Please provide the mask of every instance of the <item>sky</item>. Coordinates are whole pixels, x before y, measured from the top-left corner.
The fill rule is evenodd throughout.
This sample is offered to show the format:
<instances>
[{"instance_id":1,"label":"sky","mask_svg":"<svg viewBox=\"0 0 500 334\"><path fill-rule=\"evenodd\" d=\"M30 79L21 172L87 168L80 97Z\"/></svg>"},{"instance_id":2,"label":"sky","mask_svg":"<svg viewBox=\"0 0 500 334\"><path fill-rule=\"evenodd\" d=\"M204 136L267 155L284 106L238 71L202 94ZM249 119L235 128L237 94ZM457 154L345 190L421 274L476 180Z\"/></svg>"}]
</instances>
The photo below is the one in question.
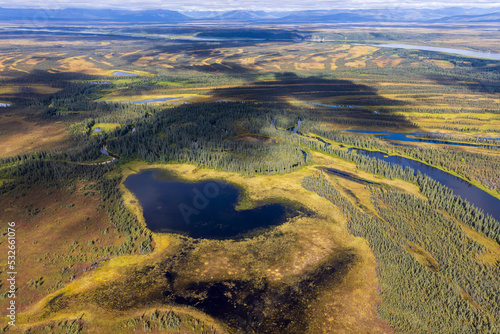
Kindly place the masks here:
<instances>
[{"instance_id":1,"label":"sky","mask_svg":"<svg viewBox=\"0 0 500 334\"><path fill-rule=\"evenodd\" d=\"M41 8L51 10L70 8L108 8L134 10L155 9L165 9L181 11L212 10L233 10L237 9L252 10L279 11L322 9L368 9L372 8L383 9L412 8L439 8L453 6L476 7L500 7L500 2L496 0L455 0L450 4L449 0L422 1L418 0L352 0L348 2L344 0L229 0L115 0L101 0L97 1L79 0L0 0L0 7L9 8Z\"/></svg>"}]
</instances>

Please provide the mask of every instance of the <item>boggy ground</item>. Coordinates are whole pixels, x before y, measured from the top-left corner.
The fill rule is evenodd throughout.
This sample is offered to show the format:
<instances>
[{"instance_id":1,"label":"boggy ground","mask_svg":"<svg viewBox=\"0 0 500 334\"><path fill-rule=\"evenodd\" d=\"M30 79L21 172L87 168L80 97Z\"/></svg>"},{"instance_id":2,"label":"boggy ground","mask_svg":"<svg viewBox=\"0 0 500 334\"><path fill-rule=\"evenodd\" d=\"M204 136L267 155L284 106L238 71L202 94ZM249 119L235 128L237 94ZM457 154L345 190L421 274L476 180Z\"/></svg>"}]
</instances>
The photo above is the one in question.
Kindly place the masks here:
<instances>
[{"instance_id":1,"label":"boggy ground","mask_svg":"<svg viewBox=\"0 0 500 334\"><path fill-rule=\"evenodd\" d=\"M152 254L124 256L112 259L104 266L88 273L48 296L19 317L23 328L38 327L62 318L79 321L88 333L126 332L133 327L123 325L140 314L144 318L153 310L173 309L182 319L195 315L218 333L293 333L390 332L390 327L377 316L378 295L375 260L366 242L347 233L345 219L333 204L301 187L300 181L304 176L322 172L315 167L308 167L287 175L243 177L238 174L199 169L189 165L154 165L169 170L188 180L221 179L238 185L245 190L240 207L250 207L253 203L279 199L308 208L308 212L293 218L283 225L237 240L215 240L193 239L171 234L154 234L155 250ZM323 166L340 168L346 172L352 172L356 166L324 155L314 154ZM381 180L363 172L356 172L359 178L371 182L385 183L414 192L413 186L400 181ZM141 163L130 163L122 167L122 176L154 166ZM142 216L132 194L125 189L124 200L131 210ZM341 179L346 188L355 181ZM369 205L362 193L357 200Z\"/></svg>"}]
</instances>

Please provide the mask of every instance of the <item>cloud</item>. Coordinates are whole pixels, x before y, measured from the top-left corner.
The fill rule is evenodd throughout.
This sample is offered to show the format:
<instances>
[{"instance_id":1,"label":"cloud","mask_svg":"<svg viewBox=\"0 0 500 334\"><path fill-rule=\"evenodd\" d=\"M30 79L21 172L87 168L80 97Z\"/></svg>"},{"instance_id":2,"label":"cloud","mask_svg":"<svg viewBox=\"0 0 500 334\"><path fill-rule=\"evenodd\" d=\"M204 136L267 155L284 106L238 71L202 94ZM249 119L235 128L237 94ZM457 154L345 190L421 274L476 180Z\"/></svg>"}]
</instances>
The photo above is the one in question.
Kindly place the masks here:
<instances>
[{"instance_id":1,"label":"cloud","mask_svg":"<svg viewBox=\"0 0 500 334\"><path fill-rule=\"evenodd\" d=\"M0 0L0 7L9 8L20 8L24 7L35 8L40 8L52 10L68 8L88 8L103 9L107 8L135 10L154 9L164 9L188 11L197 10L232 10L237 9L254 10L277 11L306 10L351 9L368 9L373 8L390 10L400 8L440 8L449 6L449 0L438 0L430 1L408 0L404 1L392 0L352 0L348 2L340 0L294 0L296 1L276 0L272 1L266 0L252 0L248 1L229 0L211 1L181 0L143 0L102 0L95 2L72 0L49 0L45 1L25 0ZM498 1L482 0L477 0L473 2L473 7L481 7L486 8L499 6ZM472 1L457 0L453 2L453 6L458 6L471 7Z\"/></svg>"}]
</instances>

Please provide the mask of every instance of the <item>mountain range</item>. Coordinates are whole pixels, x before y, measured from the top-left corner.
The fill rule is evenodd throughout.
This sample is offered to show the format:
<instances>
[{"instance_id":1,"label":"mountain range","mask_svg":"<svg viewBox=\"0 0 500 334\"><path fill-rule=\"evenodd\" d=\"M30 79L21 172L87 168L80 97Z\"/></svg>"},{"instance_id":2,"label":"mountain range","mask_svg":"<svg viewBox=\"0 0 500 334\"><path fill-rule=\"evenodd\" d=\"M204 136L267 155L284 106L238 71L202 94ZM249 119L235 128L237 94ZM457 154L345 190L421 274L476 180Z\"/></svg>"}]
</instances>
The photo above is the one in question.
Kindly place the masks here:
<instances>
[{"instance_id":1,"label":"mountain range","mask_svg":"<svg viewBox=\"0 0 500 334\"><path fill-rule=\"evenodd\" d=\"M439 9L392 9L346 10L339 9L329 10L318 10L283 12L273 12L242 10L235 10L223 12L212 11L182 12L167 10L150 10L138 11L107 9L87 9L73 8L54 10L15 8L0 8L0 21L8 22L29 23L56 21L63 21L137 23L175 23L193 21L241 22L257 22L278 24L297 23L387 22L418 22L441 23L463 23L500 22L500 7L491 9L475 8L450 7Z\"/></svg>"}]
</instances>

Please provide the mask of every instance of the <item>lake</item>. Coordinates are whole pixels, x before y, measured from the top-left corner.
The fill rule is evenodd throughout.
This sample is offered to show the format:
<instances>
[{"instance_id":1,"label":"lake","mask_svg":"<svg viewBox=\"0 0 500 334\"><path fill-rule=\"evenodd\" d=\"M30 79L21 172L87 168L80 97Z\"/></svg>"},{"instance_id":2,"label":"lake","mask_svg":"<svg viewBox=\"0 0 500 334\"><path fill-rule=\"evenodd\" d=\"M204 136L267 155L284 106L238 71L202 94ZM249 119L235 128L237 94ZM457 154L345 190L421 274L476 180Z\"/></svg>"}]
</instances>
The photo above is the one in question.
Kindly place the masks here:
<instances>
[{"instance_id":1,"label":"lake","mask_svg":"<svg viewBox=\"0 0 500 334\"><path fill-rule=\"evenodd\" d=\"M455 194L460 196L465 199L478 208L482 209L485 213L489 214L498 221L500 221L500 200L462 179L453 175L433 167L427 165L417 161L397 156L388 156L384 153L375 151L357 150L361 154L380 159L393 164L397 164L404 167L409 167L430 177L451 189Z\"/></svg>"},{"instance_id":2,"label":"lake","mask_svg":"<svg viewBox=\"0 0 500 334\"><path fill-rule=\"evenodd\" d=\"M380 44L359 44L362 45L370 45L378 47L401 48L406 49L410 49L428 51L447 53L467 56L472 57L491 59L496 60L500 60L500 53L496 53L475 51L468 50L462 49L448 48L428 46L417 45L390 43L384 43Z\"/></svg>"},{"instance_id":3,"label":"lake","mask_svg":"<svg viewBox=\"0 0 500 334\"><path fill-rule=\"evenodd\" d=\"M125 186L134 194L141 204L147 227L154 232L177 233L194 238L221 239L233 238L239 235L256 229L279 225L285 222L292 213L292 209L282 204L265 204L249 210L236 211L235 207L240 196L240 190L233 185L217 180L209 180L197 182L186 182L163 170L157 169L143 171L137 174L130 175L124 182Z\"/></svg>"}]
</instances>

